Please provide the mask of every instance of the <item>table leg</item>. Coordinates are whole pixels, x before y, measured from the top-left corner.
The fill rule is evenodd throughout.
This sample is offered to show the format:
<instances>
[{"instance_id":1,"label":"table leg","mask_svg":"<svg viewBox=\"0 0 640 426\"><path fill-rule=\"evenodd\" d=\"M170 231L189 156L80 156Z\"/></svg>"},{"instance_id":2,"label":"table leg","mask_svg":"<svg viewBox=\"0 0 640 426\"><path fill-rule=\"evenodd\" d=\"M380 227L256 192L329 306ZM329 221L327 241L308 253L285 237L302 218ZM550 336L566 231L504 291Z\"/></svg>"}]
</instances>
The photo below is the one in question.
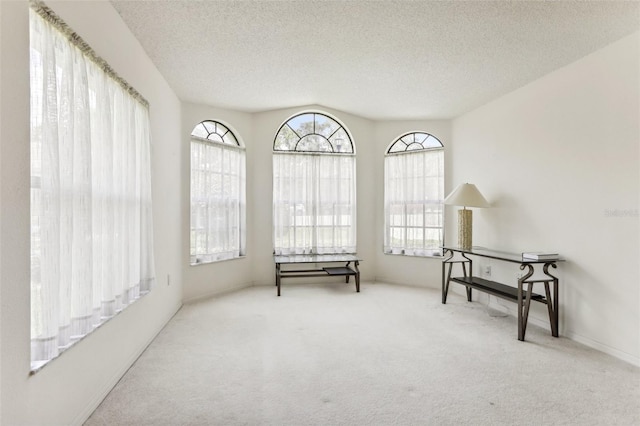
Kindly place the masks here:
<instances>
[{"instance_id":1,"label":"table leg","mask_svg":"<svg viewBox=\"0 0 640 426\"><path fill-rule=\"evenodd\" d=\"M544 283L549 317L551 329L552 336L558 337L557 326L557 317L555 312L556 308L554 305L555 296L553 300L551 297L551 292L549 286L549 281L545 281Z\"/></svg>"},{"instance_id":2,"label":"table leg","mask_svg":"<svg viewBox=\"0 0 640 426\"><path fill-rule=\"evenodd\" d=\"M525 302L523 318L522 327L522 339L523 341L525 335L528 322L529 308L530 310L531 297L533 289L533 283L531 282L526 284L528 284L528 286L527 293L525 298Z\"/></svg>"},{"instance_id":3,"label":"table leg","mask_svg":"<svg viewBox=\"0 0 640 426\"><path fill-rule=\"evenodd\" d=\"M444 279L444 263L443 266L443 283L442 300L442 304L446 304L448 293L449 286L451 277L453 263L449 263L448 274L447 272L446 282Z\"/></svg>"},{"instance_id":4,"label":"table leg","mask_svg":"<svg viewBox=\"0 0 640 426\"><path fill-rule=\"evenodd\" d=\"M554 324L555 334L551 333L555 337L559 337L559 299L558 280L557 278L553 280L554 294Z\"/></svg>"},{"instance_id":5,"label":"table leg","mask_svg":"<svg viewBox=\"0 0 640 426\"><path fill-rule=\"evenodd\" d=\"M523 297L523 287L526 282L534 273L534 267L530 264L521 264L519 269L524 270L526 266L529 270L522 277L518 279L517 301L518 313L518 340L524 341L532 292L533 287L533 283L528 283L528 291L525 301Z\"/></svg>"},{"instance_id":6,"label":"table leg","mask_svg":"<svg viewBox=\"0 0 640 426\"><path fill-rule=\"evenodd\" d=\"M277 292L277 296L280 296L281 290L281 277L280 264L278 263L276 263L276 280Z\"/></svg>"},{"instance_id":7,"label":"table leg","mask_svg":"<svg viewBox=\"0 0 640 426\"><path fill-rule=\"evenodd\" d=\"M471 287L465 286L467 297L468 302L472 302L472 291ZM466 277L467 279L466 263L467 262L462 262L463 275L465 279ZM472 275L472 270L471 272L472 265L470 261L470 275Z\"/></svg>"},{"instance_id":8,"label":"table leg","mask_svg":"<svg viewBox=\"0 0 640 426\"><path fill-rule=\"evenodd\" d=\"M356 291L359 292L360 292L360 272L358 268L359 263L360 262L356 260L354 263L354 268L356 272L355 278L356 282Z\"/></svg>"},{"instance_id":9,"label":"table leg","mask_svg":"<svg viewBox=\"0 0 640 426\"><path fill-rule=\"evenodd\" d=\"M544 282L547 302L551 327L552 336L559 337L559 294L558 285L559 283L558 278L549 273L549 266L555 268L557 267L555 263L546 263L543 267L543 271L545 275L552 279ZM551 293L549 287L549 282L553 282L553 299L551 299Z\"/></svg>"},{"instance_id":10,"label":"table leg","mask_svg":"<svg viewBox=\"0 0 640 426\"><path fill-rule=\"evenodd\" d=\"M452 267L452 263L448 262L454 255L453 251L445 251L446 254L448 252L448 258L443 259L442 266L442 304L446 304L448 292L449 284L451 276ZM449 266L448 273L445 279L445 273L447 262Z\"/></svg>"},{"instance_id":11,"label":"table leg","mask_svg":"<svg viewBox=\"0 0 640 426\"><path fill-rule=\"evenodd\" d=\"M524 341L523 318L522 308L523 306L523 293L522 289L523 285L521 278L518 281L517 299L518 321L518 341Z\"/></svg>"},{"instance_id":12,"label":"table leg","mask_svg":"<svg viewBox=\"0 0 640 426\"><path fill-rule=\"evenodd\" d=\"M350 275L347 274L345 277L345 281L348 285L350 279ZM347 268L348 268L351 262L347 262L345 266Z\"/></svg>"}]
</instances>

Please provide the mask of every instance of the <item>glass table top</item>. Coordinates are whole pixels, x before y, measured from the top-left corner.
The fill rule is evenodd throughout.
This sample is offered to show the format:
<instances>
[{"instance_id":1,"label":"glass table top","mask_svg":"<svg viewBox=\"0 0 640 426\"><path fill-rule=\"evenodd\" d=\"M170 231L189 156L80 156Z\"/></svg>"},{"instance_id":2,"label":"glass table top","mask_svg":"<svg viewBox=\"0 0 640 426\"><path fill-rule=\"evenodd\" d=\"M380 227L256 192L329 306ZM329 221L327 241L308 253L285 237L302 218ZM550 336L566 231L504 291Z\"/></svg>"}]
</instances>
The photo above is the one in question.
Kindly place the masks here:
<instances>
[{"instance_id":1,"label":"glass table top","mask_svg":"<svg viewBox=\"0 0 640 426\"><path fill-rule=\"evenodd\" d=\"M533 259L523 258L523 253L519 253L507 252L485 248L480 246L474 246L470 249L465 249L455 246L442 246L444 251L450 251L474 255L501 260L517 263L539 263L560 262L565 260L559 256L551 259Z\"/></svg>"},{"instance_id":2,"label":"glass table top","mask_svg":"<svg viewBox=\"0 0 640 426\"><path fill-rule=\"evenodd\" d=\"M362 261L356 254L306 254L302 255L274 255L274 263L312 263L335 262L345 262Z\"/></svg>"}]
</instances>

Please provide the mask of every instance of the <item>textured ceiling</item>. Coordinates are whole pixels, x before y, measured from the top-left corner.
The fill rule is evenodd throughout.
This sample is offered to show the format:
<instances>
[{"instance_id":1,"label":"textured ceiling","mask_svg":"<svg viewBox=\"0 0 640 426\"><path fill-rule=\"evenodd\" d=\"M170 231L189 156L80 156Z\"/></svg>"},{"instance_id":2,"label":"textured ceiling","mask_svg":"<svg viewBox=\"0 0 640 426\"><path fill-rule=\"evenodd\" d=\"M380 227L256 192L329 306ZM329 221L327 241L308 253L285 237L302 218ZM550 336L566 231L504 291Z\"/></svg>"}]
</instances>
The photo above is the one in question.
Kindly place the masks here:
<instances>
[{"instance_id":1,"label":"textured ceiling","mask_svg":"<svg viewBox=\"0 0 640 426\"><path fill-rule=\"evenodd\" d=\"M185 101L250 112L313 104L319 104L372 119L403 119L452 118L492 100L633 32L640 28L640 3L616 1L523 2L395 1L130 1L111 0L114 6L179 97Z\"/></svg>"}]
</instances>

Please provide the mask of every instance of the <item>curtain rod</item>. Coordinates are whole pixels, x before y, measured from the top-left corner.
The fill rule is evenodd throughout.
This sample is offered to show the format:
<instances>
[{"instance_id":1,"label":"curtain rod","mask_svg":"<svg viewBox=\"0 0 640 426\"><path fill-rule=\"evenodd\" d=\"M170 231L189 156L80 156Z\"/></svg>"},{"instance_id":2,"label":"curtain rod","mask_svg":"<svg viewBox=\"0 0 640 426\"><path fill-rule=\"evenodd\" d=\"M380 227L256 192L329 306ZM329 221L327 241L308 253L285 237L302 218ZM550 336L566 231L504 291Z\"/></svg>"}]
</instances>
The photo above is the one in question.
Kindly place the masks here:
<instances>
[{"instance_id":1,"label":"curtain rod","mask_svg":"<svg viewBox=\"0 0 640 426\"><path fill-rule=\"evenodd\" d=\"M75 46L86 56L92 61L134 98L144 106L149 108L149 102L133 87L124 79L118 75L104 59L103 59L75 32L51 9L45 3L40 0L30 0L30 7L40 16L46 21L55 27L59 31Z\"/></svg>"}]
</instances>

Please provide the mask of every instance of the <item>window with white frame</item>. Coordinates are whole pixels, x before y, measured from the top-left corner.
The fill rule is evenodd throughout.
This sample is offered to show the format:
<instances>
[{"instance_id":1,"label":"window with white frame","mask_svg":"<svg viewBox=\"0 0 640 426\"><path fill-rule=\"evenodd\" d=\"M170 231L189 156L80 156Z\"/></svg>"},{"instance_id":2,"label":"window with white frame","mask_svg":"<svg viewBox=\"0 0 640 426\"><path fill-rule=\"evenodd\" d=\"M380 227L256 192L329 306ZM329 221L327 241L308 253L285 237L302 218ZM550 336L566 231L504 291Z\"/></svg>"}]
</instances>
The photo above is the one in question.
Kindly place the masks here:
<instances>
[{"instance_id":1,"label":"window with white frame","mask_svg":"<svg viewBox=\"0 0 640 426\"><path fill-rule=\"evenodd\" d=\"M289 119L278 129L273 148L273 211L274 253L279 255L296 254L321 254L356 253L356 168L354 144L346 128L335 119L323 113L315 112L304 112Z\"/></svg>"},{"instance_id":2,"label":"window with white frame","mask_svg":"<svg viewBox=\"0 0 640 426\"><path fill-rule=\"evenodd\" d=\"M245 205L246 167L245 152L235 134L225 125L217 121L207 120L196 125L191 134L191 193L190 262L193 265L241 257L245 255Z\"/></svg>"},{"instance_id":3,"label":"window with white frame","mask_svg":"<svg viewBox=\"0 0 640 426\"><path fill-rule=\"evenodd\" d=\"M436 256L441 254L444 230L443 222L444 176L444 149L442 143L434 136L424 132L412 132L400 136L389 146L385 158L385 175L384 210L385 216L384 253L414 256Z\"/></svg>"},{"instance_id":4,"label":"window with white frame","mask_svg":"<svg viewBox=\"0 0 640 426\"><path fill-rule=\"evenodd\" d=\"M40 2L33 2L30 15L31 203L31 369L38 369L149 291L155 279L152 225L149 110L147 102L86 45L53 11Z\"/></svg>"}]
</instances>

